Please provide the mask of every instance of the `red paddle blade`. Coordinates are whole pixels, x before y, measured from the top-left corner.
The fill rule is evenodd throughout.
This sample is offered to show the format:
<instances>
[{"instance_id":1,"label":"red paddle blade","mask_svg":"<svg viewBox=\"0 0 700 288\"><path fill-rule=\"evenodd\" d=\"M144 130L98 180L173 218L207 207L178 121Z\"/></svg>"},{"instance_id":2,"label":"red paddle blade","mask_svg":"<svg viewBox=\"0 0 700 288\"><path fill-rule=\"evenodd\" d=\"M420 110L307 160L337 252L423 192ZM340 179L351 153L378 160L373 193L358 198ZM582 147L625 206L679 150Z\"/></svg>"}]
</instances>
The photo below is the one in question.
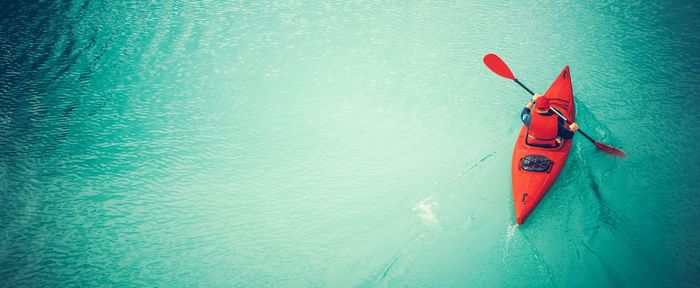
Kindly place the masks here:
<instances>
[{"instance_id":1,"label":"red paddle blade","mask_svg":"<svg viewBox=\"0 0 700 288\"><path fill-rule=\"evenodd\" d=\"M488 54L484 56L483 61L486 66L495 73L502 77L507 78L511 80L515 80L515 76L509 68L497 55L493 54Z\"/></svg>"},{"instance_id":2,"label":"red paddle blade","mask_svg":"<svg viewBox=\"0 0 700 288\"><path fill-rule=\"evenodd\" d=\"M626 156L625 152L619 149L609 145L603 144L598 142L594 142L595 146L600 150L607 154L613 155L619 157L624 157Z\"/></svg>"}]
</instances>

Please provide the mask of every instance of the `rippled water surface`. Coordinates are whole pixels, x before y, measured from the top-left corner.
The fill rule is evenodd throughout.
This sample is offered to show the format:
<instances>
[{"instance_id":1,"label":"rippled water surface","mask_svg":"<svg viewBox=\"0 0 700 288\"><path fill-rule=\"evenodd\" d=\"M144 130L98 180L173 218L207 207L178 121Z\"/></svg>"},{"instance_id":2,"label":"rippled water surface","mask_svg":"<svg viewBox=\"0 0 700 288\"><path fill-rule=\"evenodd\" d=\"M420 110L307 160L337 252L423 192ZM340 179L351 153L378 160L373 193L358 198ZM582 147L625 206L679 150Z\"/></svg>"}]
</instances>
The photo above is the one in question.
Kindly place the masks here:
<instances>
[{"instance_id":1,"label":"rippled water surface","mask_svg":"<svg viewBox=\"0 0 700 288\"><path fill-rule=\"evenodd\" d=\"M1 287L196 287L697 287L700 264L699 202L694 180L700 174L698 148L700 40L700 5L693 2L549 1L538 3L303 1L74 1L4 1L0 6L0 283ZM579 135L561 177L524 225L515 226L510 181L511 152L520 124L517 115L529 96L516 85L491 73L480 60L488 52L497 52L529 87L541 94L565 65L570 65L580 127L601 141L623 147L629 157L622 159L603 155Z\"/></svg>"}]
</instances>

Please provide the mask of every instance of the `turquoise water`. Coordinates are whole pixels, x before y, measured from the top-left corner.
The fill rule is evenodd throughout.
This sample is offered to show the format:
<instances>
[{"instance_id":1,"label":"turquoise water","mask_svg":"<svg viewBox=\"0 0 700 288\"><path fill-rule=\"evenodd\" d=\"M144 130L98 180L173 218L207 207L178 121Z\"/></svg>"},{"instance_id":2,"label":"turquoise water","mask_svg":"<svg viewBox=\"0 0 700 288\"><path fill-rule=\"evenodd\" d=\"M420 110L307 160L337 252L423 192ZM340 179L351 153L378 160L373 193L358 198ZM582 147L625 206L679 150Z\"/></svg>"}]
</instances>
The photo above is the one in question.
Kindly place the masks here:
<instances>
[{"instance_id":1,"label":"turquoise water","mask_svg":"<svg viewBox=\"0 0 700 288\"><path fill-rule=\"evenodd\" d=\"M519 3L386 2L220 1L56 1L25 3L18 1L0 3L0 282L2 287L610 287L700 287L700 234L695 221L700 215L694 178L700 174L694 139L700 136L698 94L700 5L693 3L610 1ZM498 53L530 88L542 94L564 65L570 65L580 127L600 141L624 148L629 157L621 159L604 155L578 135L563 174L524 225L515 226L510 181L510 156L520 124L517 116L529 96L515 84L492 74L480 61L489 52Z\"/></svg>"}]
</instances>

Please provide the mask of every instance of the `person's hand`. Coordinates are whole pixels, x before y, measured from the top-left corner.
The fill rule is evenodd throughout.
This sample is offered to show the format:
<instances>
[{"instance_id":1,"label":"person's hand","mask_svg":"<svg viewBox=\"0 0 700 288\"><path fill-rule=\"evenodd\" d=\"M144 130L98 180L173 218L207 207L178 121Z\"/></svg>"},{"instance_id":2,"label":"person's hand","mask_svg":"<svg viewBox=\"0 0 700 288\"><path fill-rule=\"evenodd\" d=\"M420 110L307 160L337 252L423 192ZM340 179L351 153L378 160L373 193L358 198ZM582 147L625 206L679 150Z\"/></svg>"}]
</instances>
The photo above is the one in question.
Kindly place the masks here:
<instances>
[{"instance_id":1,"label":"person's hand","mask_svg":"<svg viewBox=\"0 0 700 288\"><path fill-rule=\"evenodd\" d=\"M542 95L535 93L532 98L533 101L535 101L540 97L542 97Z\"/></svg>"},{"instance_id":2,"label":"person's hand","mask_svg":"<svg viewBox=\"0 0 700 288\"><path fill-rule=\"evenodd\" d=\"M574 122L574 124L573 122L570 126L569 124L569 129L574 132L575 132L579 129L579 125L578 124Z\"/></svg>"}]
</instances>

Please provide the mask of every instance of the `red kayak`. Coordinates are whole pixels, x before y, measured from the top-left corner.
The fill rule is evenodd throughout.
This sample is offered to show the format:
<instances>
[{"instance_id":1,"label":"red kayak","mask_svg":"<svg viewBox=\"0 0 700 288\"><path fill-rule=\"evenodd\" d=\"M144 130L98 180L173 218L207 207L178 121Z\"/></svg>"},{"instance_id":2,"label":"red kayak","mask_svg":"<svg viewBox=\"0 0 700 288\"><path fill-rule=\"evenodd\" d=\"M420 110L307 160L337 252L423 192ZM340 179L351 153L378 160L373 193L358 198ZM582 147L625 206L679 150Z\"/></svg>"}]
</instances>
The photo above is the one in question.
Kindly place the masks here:
<instances>
[{"instance_id":1,"label":"red kayak","mask_svg":"<svg viewBox=\"0 0 700 288\"><path fill-rule=\"evenodd\" d=\"M516 220L518 224L522 224L534 209L556 180L565 164L571 148L572 139L563 140L559 146L554 148L545 148L530 146L525 143L527 128L523 125L515 144L512 160L512 182ZM575 119L575 110L572 87L568 65L562 71L544 95L550 100L550 105L559 111L573 123Z\"/></svg>"}]
</instances>

